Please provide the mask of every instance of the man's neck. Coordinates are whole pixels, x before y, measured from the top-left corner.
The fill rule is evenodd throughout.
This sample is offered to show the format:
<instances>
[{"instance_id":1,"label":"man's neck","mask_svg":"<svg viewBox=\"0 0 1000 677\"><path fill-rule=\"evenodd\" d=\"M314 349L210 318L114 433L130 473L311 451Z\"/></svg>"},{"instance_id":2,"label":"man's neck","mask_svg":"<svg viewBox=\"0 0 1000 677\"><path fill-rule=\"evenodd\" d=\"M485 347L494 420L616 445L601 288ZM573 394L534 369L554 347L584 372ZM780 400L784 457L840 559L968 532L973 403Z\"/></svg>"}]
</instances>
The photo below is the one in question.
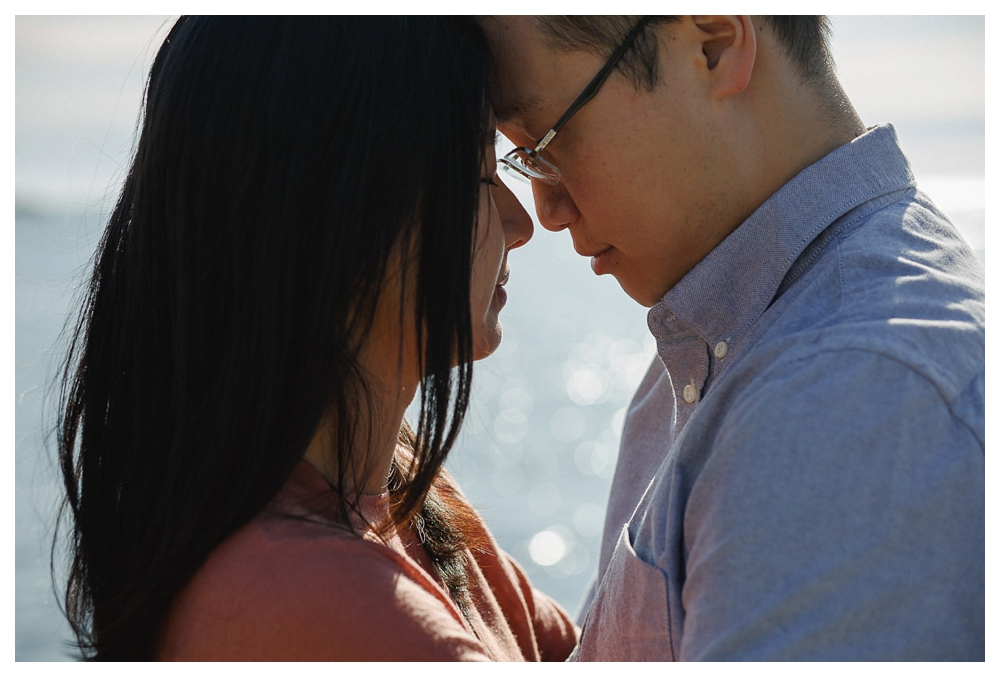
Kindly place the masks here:
<instances>
[{"instance_id":1,"label":"man's neck","mask_svg":"<svg viewBox=\"0 0 1000 677\"><path fill-rule=\"evenodd\" d=\"M743 220L802 170L864 133L866 128L832 72L824 82L804 83L801 75L788 58L773 48L759 50L752 87L740 113L749 116L756 123L743 128L749 131L748 138L741 139L748 147L743 166L746 191L743 196Z\"/></svg>"}]
</instances>

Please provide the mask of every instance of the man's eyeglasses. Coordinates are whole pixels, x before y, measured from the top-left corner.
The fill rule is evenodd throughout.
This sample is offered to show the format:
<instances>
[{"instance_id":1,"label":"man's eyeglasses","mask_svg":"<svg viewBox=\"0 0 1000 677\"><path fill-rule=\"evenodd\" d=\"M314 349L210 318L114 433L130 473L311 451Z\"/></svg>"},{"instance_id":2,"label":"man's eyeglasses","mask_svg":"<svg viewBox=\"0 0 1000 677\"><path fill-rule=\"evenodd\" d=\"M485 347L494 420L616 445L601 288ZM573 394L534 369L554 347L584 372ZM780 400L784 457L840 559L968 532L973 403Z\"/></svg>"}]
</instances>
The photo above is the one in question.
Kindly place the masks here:
<instances>
[{"instance_id":1,"label":"man's eyeglasses","mask_svg":"<svg viewBox=\"0 0 1000 677\"><path fill-rule=\"evenodd\" d=\"M561 179L561 171L550 162L540 156L540 154L572 116L596 94L625 52L652 17L647 16L641 19L606 63L584 90L534 148L519 147L511 151L498 161L501 167L518 178L535 179L551 185L557 185Z\"/></svg>"}]
</instances>

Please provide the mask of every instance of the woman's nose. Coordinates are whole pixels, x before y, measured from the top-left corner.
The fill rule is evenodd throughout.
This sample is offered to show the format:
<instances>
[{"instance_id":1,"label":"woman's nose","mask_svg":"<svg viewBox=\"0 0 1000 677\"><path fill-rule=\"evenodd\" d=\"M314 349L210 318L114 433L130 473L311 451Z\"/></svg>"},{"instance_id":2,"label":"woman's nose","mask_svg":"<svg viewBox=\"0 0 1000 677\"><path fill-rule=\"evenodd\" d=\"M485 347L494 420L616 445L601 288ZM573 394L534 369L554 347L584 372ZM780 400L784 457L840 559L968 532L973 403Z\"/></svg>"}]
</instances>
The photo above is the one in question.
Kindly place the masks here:
<instances>
[{"instance_id":1,"label":"woman's nose","mask_svg":"<svg viewBox=\"0 0 1000 677\"><path fill-rule=\"evenodd\" d=\"M498 178L498 185L492 188L494 199L501 218L505 240L505 245L508 250L521 246L529 241L533 233L533 223L530 216L510 189Z\"/></svg>"}]
</instances>

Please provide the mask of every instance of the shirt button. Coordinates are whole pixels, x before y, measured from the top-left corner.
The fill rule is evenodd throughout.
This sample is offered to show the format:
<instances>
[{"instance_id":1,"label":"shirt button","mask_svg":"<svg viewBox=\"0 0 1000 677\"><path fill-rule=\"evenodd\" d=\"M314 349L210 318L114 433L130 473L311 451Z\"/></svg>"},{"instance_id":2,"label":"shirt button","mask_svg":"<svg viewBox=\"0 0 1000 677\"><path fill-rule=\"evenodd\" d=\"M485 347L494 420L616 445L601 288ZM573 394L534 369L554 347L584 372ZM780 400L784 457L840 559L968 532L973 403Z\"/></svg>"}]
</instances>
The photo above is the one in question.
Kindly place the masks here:
<instances>
[{"instance_id":1,"label":"shirt button","mask_svg":"<svg viewBox=\"0 0 1000 677\"><path fill-rule=\"evenodd\" d=\"M728 346L725 341L721 341L714 347L714 352L717 358L722 359L727 355L728 351Z\"/></svg>"},{"instance_id":2,"label":"shirt button","mask_svg":"<svg viewBox=\"0 0 1000 677\"><path fill-rule=\"evenodd\" d=\"M683 396L686 402L690 404L696 402L698 395L698 390L696 386L692 383L685 386L683 390Z\"/></svg>"}]
</instances>

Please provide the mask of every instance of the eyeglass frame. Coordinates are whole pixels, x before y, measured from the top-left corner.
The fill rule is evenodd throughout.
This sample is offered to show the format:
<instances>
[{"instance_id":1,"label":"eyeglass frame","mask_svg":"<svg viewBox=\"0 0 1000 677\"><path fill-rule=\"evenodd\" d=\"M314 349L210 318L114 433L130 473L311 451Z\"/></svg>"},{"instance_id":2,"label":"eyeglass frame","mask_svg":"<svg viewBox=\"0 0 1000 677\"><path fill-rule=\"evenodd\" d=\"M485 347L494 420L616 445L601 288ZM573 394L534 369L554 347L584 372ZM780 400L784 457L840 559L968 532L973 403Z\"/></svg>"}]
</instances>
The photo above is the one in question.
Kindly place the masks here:
<instances>
[{"instance_id":1,"label":"eyeglass frame","mask_svg":"<svg viewBox=\"0 0 1000 677\"><path fill-rule=\"evenodd\" d=\"M557 185L561 180L561 172L555 165L540 157L541 153L573 115L594 97L632 43L653 17L644 15L601 69L553 126L533 149L522 147L515 148L504 155L498 162L502 168L515 172L519 177L540 180L551 185ZM511 157L521 152L531 158L540 160L555 170L555 176L551 177L545 175L535 176L528 173L524 167Z\"/></svg>"}]
</instances>

